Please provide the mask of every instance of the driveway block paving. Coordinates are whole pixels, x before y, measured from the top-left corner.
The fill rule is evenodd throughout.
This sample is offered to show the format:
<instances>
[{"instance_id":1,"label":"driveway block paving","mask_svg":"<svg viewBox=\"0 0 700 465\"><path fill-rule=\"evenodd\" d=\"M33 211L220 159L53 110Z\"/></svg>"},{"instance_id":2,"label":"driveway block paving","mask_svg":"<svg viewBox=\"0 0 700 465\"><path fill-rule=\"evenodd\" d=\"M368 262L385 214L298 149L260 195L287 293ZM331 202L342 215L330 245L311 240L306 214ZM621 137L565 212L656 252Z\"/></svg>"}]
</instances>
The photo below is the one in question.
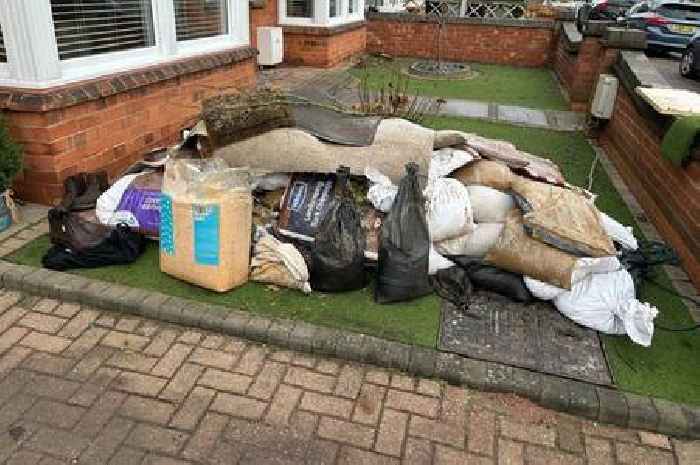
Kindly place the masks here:
<instances>
[{"instance_id":1,"label":"driveway block paving","mask_svg":"<svg viewBox=\"0 0 700 465\"><path fill-rule=\"evenodd\" d=\"M141 465L152 464L226 465L265 464L335 465L414 464L553 465L698 464L700 442L605 425L548 410L511 394L480 393L429 379L417 379L402 372L288 351L231 337L138 318L123 319L117 313L0 290L0 447L0 465L39 464ZM103 321L115 322L109 330L99 325Z\"/></svg>"}]
</instances>

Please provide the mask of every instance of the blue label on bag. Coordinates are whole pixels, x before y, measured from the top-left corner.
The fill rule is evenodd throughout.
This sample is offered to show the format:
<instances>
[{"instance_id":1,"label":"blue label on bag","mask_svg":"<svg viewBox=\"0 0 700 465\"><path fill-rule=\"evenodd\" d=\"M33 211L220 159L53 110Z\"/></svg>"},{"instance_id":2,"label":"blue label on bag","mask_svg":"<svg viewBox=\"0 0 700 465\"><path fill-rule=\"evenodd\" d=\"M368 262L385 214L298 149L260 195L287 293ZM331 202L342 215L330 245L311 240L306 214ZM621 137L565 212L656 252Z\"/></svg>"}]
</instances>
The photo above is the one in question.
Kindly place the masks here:
<instances>
[{"instance_id":1,"label":"blue label on bag","mask_svg":"<svg viewBox=\"0 0 700 465\"><path fill-rule=\"evenodd\" d=\"M219 243L220 207L217 205L193 205L192 209L194 238L194 252L195 262L200 265L219 266Z\"/></svg>"},{"instance_id":2,"label":"blue label on bag","mask_svg":"<svg viewBox=\"0 0 700 465\"><path fill-rule=\"evenodd\" d=\"M170 196L162 194L160 200L160 248L163 253L171 256L175 254L173 215L172 200Z\"/></svg>"}]
</instances>

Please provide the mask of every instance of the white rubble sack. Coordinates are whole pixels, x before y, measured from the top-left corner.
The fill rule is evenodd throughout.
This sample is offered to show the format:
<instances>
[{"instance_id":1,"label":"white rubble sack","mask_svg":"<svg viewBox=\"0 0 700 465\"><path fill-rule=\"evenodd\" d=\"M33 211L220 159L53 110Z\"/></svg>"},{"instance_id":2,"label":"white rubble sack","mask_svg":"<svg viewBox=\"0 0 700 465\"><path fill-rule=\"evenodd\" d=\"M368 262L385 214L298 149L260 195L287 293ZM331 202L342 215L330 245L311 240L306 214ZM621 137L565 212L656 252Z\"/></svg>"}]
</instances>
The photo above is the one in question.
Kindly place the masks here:
<instances>
[{"instance_id":1,"label":"white rubble sack","mask_svg":"<svg viewBox=\"0 0 700 465\"><path fill-rule=\"evenodd\" d=\"M474 155L464 150L451 148L442 148L442 149L434 151L431 160L428 174L429 178L446 177L454 171L462 167L471 162L475 159Z\"/></svg>"},{"instance_id":2,"label":"white rubble sack","mask_svg":"<svg viewBox=\"0 0 700 465\"><path fill-rule=\"evenodd\" d=\"M504 223L480 223L474 225L474 230L464 235L440 241L435 243L435 247L438 253L445 255L461 255L475 257L484 257L488 251L498 240L503 231L504 227Z\"/></svg>"},{"instance_id":3,"label":"white rubble sack","mask_svg":"<svg viewBox=\"0 0 700 465\"><path fill-rule=\"evenodd\" d=\"M654 329L654 320L658 314L658 310L647 303L641 302L635 298L634 285L631 275L625 270L619 270L605 274L592 274L580 281L572 285L572 289L557 296L554 300L555 305L561 313L581 325L609 334L627 334L633 342L646 347L651 345Z\"/></svg>"},{"instance_id":4,"label":"white rubble sack","mask_svg":"<svg viewBox=\"0 0 700 465\"><path fill-rule=\"evenodd\" d=\"M434 247L432 243L429 252L429 275L435 275L439 270L457 266L453 262L439 254Z\"/></svg>"},{"instance_id":5,"label":"white rubble sack","mask_svg":"<svg viewBox=\"0 0 700 465\"><path fill-rule=\"evenodd\" d=\"M426 217L432 242L458 237L471 232L474 228L474 223L468 191L462 183L455 179L438 177L430 180L425 190L424 195L426 199Z\"/></svg>"},{"instance_id":6,"label":"white rubble sack","mask_svg":"<svg viewBox=\"0 0 700 465\"><path fill-rule=\"evenodd\" d=\"M311 292L308 269L305 260L298 250L292 244L282 243L270 234L263 232L260 227L256 233L258 238L250 265L252 280L300 290L307 294Z\"/></svg>"},{"instance_id":7,"label":"white rubble sack","mask_svg":"<svg viewBox=\"0 0 700 465\"><path fill-rule=\"evenodd\" d=\"M515 206L514 201L512 196L487 186L480 186L475 185L471 186L467 186L468 195L470 200L473 214L473 218L476 223L504 223L509 213Z\"/></svg>"},{"instance_id":8,"label":"white rubble sack","mask_svg":"<svg viewBox=\"0 0 700 465\"><path fill-rule=\"evenodd\" d=\"M617 257L613 256L607 257L588 257L578 258L575 263L571 275L571 281L572 285L585 279L592 274L608 274L622 269L622 266ZM524 276L524 282L532 294L537 298L543 300L552 300L559 295L567 291L567 290L533 278L528 276Z\"/></svg>"},{"instance_id":9,"label":"white rubble sack","mask_svg":"<svg viewBox=\"0 0 700 465\"><path fill-rule=\"evenodd\" d=\"M269 173L255 176L251 176L251 189L254 190L273 191L282 189L288 186L291 176L287 173Z\"/></svg>"},{"instance_id":10,"label":"white rubble sack","mask_svg":"<svg viewBox=\"0 0 700 465\"><path fill-rule=\"evenodd\" d=\"M367 198L377 210L388 213L398 192L398 186L392 183L390 179L377 170L371 167L367 167L365 170L365 176L371 183L368 191Z\"/></svg>"},{"instance_id":11,"label":"white rubble sack","mask_svg":"<svg viewBox=\"0 0 700 465\"><path fill-rule=\"evenodd\" d=\"M134 179L146 173L139 173L126 175L117 180L109 189L99 196L96 202L96 206L95 213L100 223L105 225L114 226L120 223L124 223L131 227L138 227L138 222L135 216L130 211L116 211L121 201L123 195Z\"/></svg>"},{"instance_id":12,"label":"white rubble sack","mask_svg":"<svg viewBox=\"0 0 700 465\"><path fill-rule=\"evenodd\" d=\"M599 211L601 224L607 235L614 241L620 244L627 249L634 250L638 250L638 244L636 239L633 234L633 228L624 226L608 215Z\"/></svg>"}]
</instances>

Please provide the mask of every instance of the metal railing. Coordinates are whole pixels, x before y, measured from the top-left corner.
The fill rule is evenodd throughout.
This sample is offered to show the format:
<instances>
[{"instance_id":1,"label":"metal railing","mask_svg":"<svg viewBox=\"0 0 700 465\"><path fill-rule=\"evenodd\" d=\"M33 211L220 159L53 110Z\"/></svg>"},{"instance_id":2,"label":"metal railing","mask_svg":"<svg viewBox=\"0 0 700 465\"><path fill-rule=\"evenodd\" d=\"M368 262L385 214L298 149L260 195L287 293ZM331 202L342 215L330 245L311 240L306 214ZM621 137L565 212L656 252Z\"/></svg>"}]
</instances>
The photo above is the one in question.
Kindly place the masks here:
<instances>
[{"instance_id":1,"label":"metal railing","mask_svg":"<svg viewBox=\"0 0 700 465\"><path fill-rule=\"evenodd\" d=\"M405 9L418 9L427 15L434 16L439 15L453 17L482 18L525 18L527 9L528 0L368 0L366 6L381 11L399 11Z\"/></svg>"}]
</instances>

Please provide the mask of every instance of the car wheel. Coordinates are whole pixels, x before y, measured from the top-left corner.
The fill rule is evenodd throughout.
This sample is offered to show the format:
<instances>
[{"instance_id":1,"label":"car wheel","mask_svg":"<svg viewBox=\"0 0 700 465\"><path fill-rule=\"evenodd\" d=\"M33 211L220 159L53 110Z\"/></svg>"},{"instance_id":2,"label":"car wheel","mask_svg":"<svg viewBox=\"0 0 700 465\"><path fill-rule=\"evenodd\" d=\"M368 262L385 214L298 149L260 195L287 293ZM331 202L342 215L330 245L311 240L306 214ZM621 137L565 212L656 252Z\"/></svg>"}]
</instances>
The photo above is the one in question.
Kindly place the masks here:
<instances>
[{"instance_id":1,"label":"car wheel","mask_svg":"<svg viewBox=\"0 0 700 465\"><path fill-rule=\"evenodd\" d=\"M681 58L679 66L680 74L684 77L691 78L696 76L696 70L695 55L693 49L690 48L685 50Z\"/></svg>"}]
</instances>

